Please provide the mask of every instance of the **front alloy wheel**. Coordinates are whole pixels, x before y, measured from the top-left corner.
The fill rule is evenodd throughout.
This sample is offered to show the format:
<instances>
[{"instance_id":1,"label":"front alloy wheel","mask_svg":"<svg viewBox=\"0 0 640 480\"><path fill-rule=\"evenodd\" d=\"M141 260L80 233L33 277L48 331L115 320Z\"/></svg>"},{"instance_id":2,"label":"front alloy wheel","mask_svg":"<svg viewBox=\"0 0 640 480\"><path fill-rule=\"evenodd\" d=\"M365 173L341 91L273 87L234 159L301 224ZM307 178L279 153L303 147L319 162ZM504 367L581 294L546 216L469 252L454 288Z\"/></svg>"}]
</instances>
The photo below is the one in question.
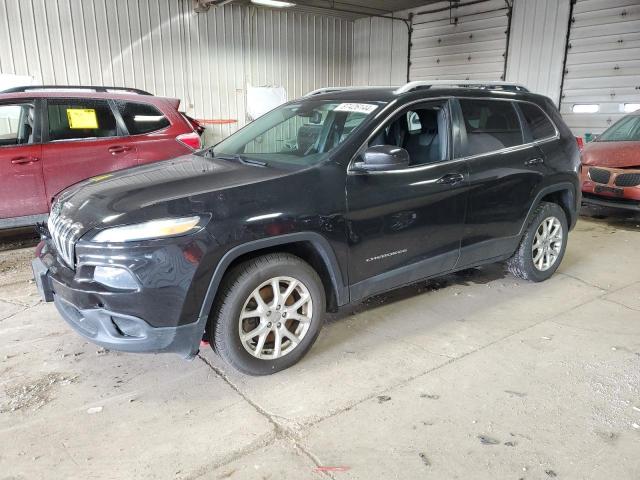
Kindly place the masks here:
<instances>
[{"instance_id":1,"label":"front alloy wheel","mask_svg":"<svg viewBox=\"0 0 640 480\"><path fill-rule=\"evenodd\" d=\"M321 329L326 305L324 286L317 272L307 263L300 258L288 253L271 253L248 260L233 267L225 276L219 289L210 319L209 332L211 346L225 361L244 373L252 375L267 375L287 368L298 362L312 346Z\"/></svg>"},{"instance_id":2,"label":"front alloy wheel","mask_svg":"<svg viewBox=\"0 0 640 480\"><path fill-rule=\"evenodd\" d=\"M264 282L252 291L246 300L239 318L239 335L243 346L249 354L259 359L277 359L290 353L298 346L308 333L313 315L313 302L308 289L302 282L294 278L286 276L278 276Z\"/></svg>"}]
</instances>

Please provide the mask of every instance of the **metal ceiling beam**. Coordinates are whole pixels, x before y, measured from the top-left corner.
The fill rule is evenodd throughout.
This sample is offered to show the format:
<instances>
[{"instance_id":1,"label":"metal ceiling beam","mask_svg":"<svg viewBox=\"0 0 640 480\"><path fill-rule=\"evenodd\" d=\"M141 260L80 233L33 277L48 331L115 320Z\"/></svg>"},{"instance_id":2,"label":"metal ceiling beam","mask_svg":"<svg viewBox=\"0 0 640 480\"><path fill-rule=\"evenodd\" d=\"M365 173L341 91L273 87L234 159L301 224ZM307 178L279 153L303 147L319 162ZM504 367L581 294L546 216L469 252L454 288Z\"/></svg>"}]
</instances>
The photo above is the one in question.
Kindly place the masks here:
<instances>
[{"instance_id":1,"label":"metal ceiling beam","mask_svg":"<svg viewBox=\"0 0 640 480\"><path fill-rule=\"evenodd\" d=\"M402 20L408 20L394 15L392 10L362 5L362 4L345 1L335 0L291 0L298 7L307 7L360 16L365 16L391 18ZM251 0L192 0L193 10L197 13L202 13L208 11L212 6L217 7L232 3L249 4Z\"/></svg>"}]
</instances>

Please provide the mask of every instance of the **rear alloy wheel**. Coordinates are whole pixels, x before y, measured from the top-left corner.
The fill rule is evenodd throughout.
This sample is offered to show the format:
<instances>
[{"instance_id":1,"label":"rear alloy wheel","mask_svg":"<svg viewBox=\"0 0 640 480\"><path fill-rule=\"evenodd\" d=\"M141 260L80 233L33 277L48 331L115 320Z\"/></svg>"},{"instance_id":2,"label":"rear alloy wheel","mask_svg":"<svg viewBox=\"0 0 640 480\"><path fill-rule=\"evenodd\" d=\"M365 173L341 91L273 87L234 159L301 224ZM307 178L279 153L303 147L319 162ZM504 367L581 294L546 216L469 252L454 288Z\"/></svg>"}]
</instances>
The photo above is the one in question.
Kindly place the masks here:
<instances>
[{"instance_id":1,"label":"rear alloy wheel","mask_svg":"<svg viewBox=\"0 0 640 480\"><path fill-rule=\"evenodd\" d=\"M536 282L544 281L553 275L561 263L566 248L568 231L566 215L560 206L554 203L542 202L536 209L518 248L514 255L507 262L508 270L518 277Z\"/></svg>"},{"instance_id":2,"label":"rear alloy wheel","mask_svg":"<svg viewBox=\"0 0 640 480\"><path fill-rule=\"evenodd\" d=\"M321 280L313 268L298 257L290 254L274 253L251 259L237 266L226 275L221 286L211 317L210 342L215 351L227 362L244 373L252 375L266 375L288 368L301 359L313 344L322 326L325 307L325 293Z\"/></svg>"},{"instance_id":3,"label":"rear alloy wheel","mask_svg":"<svg viewBox=\"0 0 640 480\"><path fill-rule=\"evenodd\" d=\"M539 271L544 272L553 266L558 259L563 243L563 231L561 222L558 218L551 216L543 220L536 231L532 247L533 264Z\"/></svg>"}]
</instances>

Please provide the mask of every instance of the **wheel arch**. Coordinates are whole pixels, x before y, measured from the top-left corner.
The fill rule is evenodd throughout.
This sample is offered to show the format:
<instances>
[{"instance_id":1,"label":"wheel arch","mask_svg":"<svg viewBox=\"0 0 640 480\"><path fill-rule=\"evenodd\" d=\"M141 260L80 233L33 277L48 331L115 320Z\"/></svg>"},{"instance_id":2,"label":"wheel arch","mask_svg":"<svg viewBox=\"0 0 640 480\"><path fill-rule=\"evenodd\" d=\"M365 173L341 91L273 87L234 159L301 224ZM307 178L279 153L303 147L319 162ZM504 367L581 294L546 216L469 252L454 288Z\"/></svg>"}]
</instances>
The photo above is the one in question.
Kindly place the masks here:
<instances>
[{"instance_id":1,"label":"wheel arch","mask_svg":"<svg viewBox=\"0 0 640 480\"><path fill-rule=\"evenodd\" d=\"M216 297L221 280L228 271L240 262L262 255L275 252L285 252L294 254L311 265L317 272L323 283L327 298L327 308L331 311L335 310L340 306L349 302L348 289L342 278L342 272L334 252L329 243L324 237L317 233L311 232L299 232L290 234L251 241L233 248L226 253L216 267L210 281L200 312L200 321L204 320L203 330Z\"/></svg>"},{"instance_id":2,"label":"wheel arch","mask_svg":"<svg viewBox=\"0 0 640 480\"><path fill-rule=\"evenodd\" d=\"M569 182L563 182L543 188L539 191L531 205L525 220L520 229L519 238L523 235L535 213L536 208L543 202L557 203L562 208L566 215L570 230L574 227L578 216L576 194L576 189L575 185Z\"/></svg>"}]
</instances>

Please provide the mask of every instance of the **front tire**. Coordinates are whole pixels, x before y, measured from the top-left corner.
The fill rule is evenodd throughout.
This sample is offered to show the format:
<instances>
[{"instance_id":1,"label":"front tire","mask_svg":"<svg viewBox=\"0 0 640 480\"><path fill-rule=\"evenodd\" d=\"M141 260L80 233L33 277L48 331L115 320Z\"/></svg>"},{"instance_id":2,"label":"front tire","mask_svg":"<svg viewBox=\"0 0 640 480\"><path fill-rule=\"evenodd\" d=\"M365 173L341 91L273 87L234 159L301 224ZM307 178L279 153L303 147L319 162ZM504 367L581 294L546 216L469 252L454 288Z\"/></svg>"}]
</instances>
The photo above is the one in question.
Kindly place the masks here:
<instances>
[{"instance_id":1,"label":"front tire","mask_svg":"<svg viewBox=\"0 0 640 480\"><path fill-rule=\"evenodd\" d=\"M542 202L534 212L533 216L522 238L517 251L507 262L508 270L517 277L534 282L540 282L549 279L560 265L566 249L568 234L568 225L566 215L560 206L554 203Z\"/></svg>"},{"instance_id":2,"label":"front tire","mask_svg":"<svg viewBox=\"0 0 640 480\"><path fill-rule=\"evenodd\" d=\"M228 363L241 372L251 375L268 375L285 369L297 363L313 345L322 327L326 303L323 285L316 271L308 264L294 255L282 253L267 254L244 262L231 270L224 278L213 311L210 343L213 349Z\"/></svg>"}]
</instances>

